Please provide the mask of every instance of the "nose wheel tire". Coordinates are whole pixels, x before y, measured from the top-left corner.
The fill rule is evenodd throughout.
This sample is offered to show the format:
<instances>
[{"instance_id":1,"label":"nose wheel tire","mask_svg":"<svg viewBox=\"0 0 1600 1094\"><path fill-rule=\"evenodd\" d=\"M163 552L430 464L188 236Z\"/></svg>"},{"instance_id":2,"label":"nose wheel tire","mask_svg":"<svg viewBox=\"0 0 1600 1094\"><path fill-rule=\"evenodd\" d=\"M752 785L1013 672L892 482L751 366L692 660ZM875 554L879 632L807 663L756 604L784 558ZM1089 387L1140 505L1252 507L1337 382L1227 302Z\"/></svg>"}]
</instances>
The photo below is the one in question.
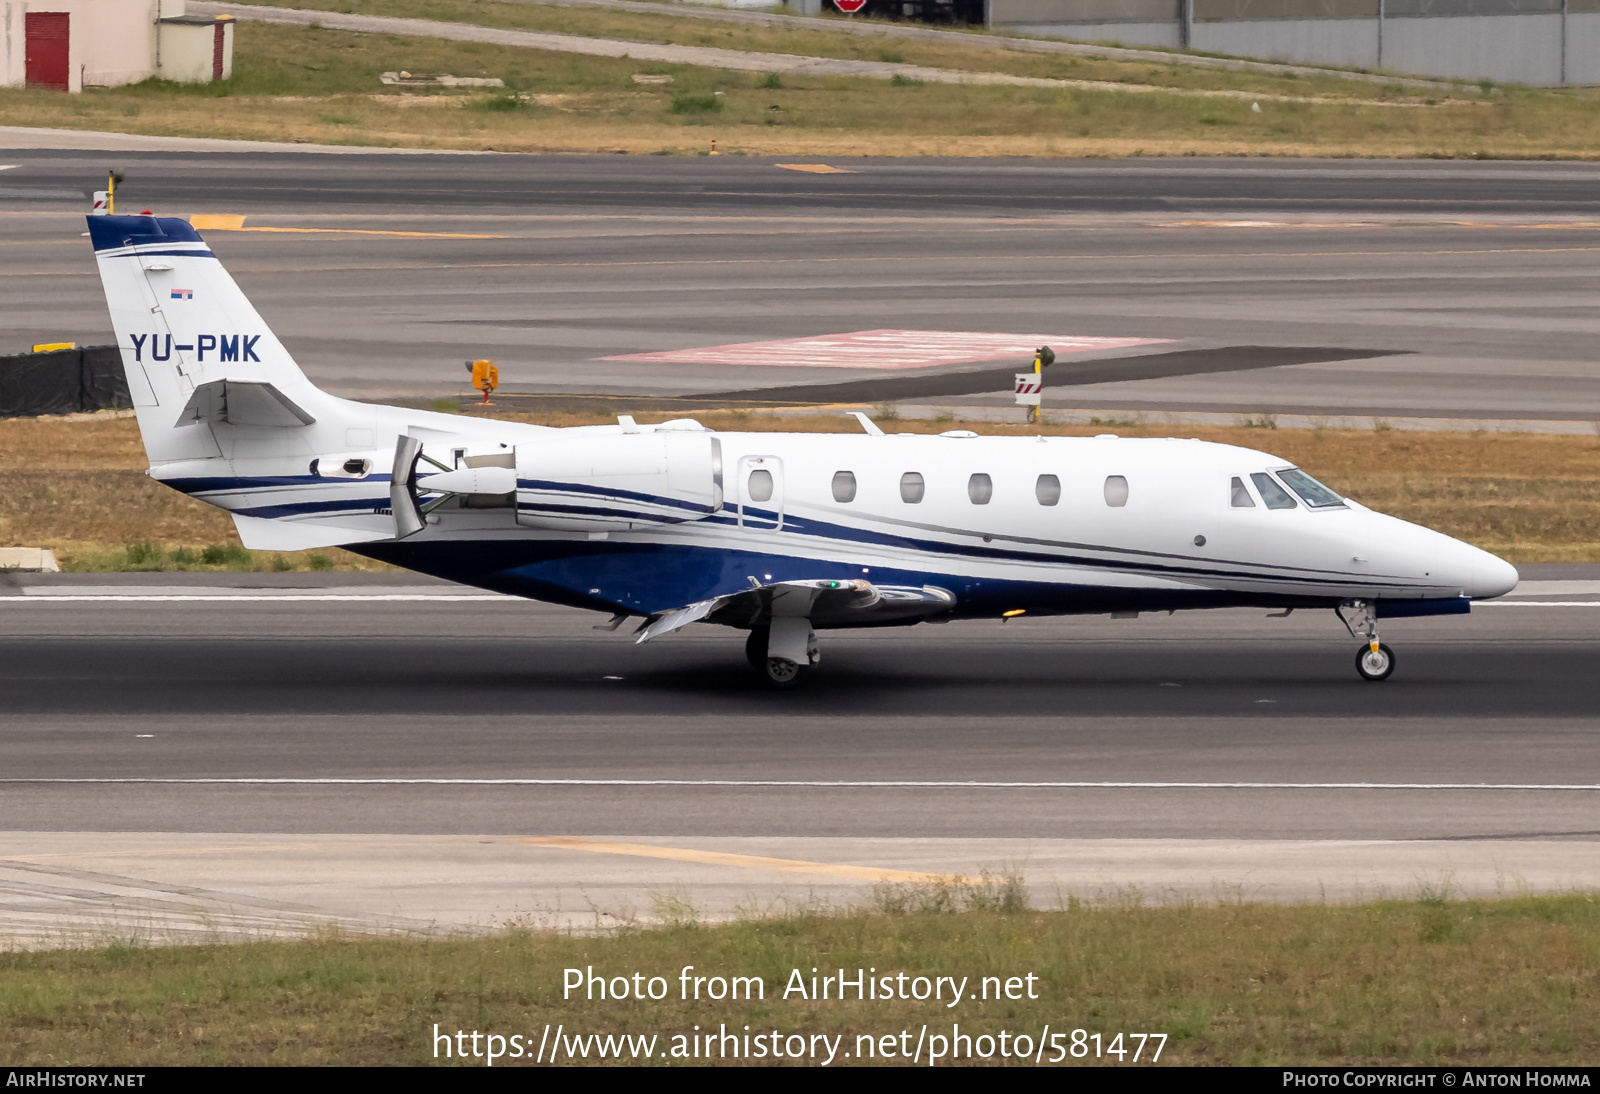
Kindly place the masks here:
<instances>
[{"instance_id":1,"label":"nose wheel tire","mask_svg":"<svg viewBox=\"0 0 1600 1094\"><path fill-rule=\"evenodd\" d=\"M1356 658L1356 669L1364 680L1376 682L1385 680L1393 673L1396 662L1393 652L1387 645L1379 644L1375 651L1367 644L1359 649Z\"/></svg>"}]
</instances>

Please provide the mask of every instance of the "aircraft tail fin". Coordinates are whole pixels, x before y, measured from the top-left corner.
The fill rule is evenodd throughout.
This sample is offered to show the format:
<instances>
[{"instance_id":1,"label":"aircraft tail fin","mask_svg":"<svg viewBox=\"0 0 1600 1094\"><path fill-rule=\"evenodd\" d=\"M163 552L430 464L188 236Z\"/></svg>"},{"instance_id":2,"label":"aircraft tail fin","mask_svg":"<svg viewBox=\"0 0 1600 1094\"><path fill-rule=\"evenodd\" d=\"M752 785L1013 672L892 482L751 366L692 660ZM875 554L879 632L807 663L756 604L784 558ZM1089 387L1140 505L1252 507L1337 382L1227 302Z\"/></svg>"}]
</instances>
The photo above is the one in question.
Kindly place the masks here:
<instances>
[{"instance_id":1,"label":"aircraft tail fin","mask_svg":"<svg viewBox=\"0 0 1600 1094\"><path fill-rule=\"evenodd\" d=\"M337 403L310 382L194 228L186 220L148 216L94 215L86 219L145 447L152 464L219 455L210 427L218 422L290 429L310 424Z\"/></svg>"}]
</instances>

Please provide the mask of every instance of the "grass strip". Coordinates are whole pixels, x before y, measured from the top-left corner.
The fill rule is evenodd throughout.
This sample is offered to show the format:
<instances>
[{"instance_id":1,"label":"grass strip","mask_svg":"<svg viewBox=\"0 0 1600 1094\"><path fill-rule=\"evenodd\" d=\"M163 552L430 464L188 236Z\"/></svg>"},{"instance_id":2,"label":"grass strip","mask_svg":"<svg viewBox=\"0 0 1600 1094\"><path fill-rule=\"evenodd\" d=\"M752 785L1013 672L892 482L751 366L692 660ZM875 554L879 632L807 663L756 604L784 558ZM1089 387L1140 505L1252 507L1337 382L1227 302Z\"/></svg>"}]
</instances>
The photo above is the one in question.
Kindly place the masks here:
<instances>
[{"instance_id":1,"label":"grass strip","mask_svg":"<svg viewBox=\"0 0 1600 1094\"><path fill-rule=\"evenodd\" d=\"M1124 423L1114 428L1122 436L1184 436L1271 452L1374 509L1442 531L1519 563L1600 561L1600 436L1473 432L1469 433L1269 428L1270 416L1242 419L1259 424L1227 427ZM136 424L131 418L102 415L87 419L45 418L0 420L0 449L17 454L0 491L0 545L43 547L55 552L64 569L82 571L196 570L372 570L388 568L337 549L291 553L244 552L227 513L166 488L149 478ZM850 432L851 420L831 411L799 416L711 409L695 415L705 426L722 431ZM965 427L986 435L1091 435L1107 431L1105 424L1029 426L950 419L893 421L894 430L927 433ZM499 416L557 426L599 424L614 420L596 412Z\"/></svg>"},{"instance_id":2,"label":"grass strip","mask_svg":"<svg viewBox=\"0 0 1600 1094\"><path fill-rule=\"evenodd\" d=\"M241 22L236 31L235 76L227 82L184 86L155 81L68 96L44 90L0 88L0 112L9 124L152 134L437 149L704 154L714 137L722 153L774 155L982 155L1076 156L1269 154L1335 156L1588 157L1600 155L1595 91L1510 89L1487 100L1405 109L1347 103L1263 102L1255 112L1250 101L1078 89L928 84L839 77L785 75L775 82L757 74L540 51L488 44ZM1317 80L1018 53L1018 74L1037 72L1054 77L1304 96ZM398 90L381 85L379 73L400 70L502 78L512 94L461 89ZM716 96L721 110L673 111L678 100ZM959 60L902 52L906 60L957 68ZM484 4L521 11L582 13L589 10ZM1368 99L1384 90L1332 80ZM672 84L634 83L633 75L671 76ZM853 50L880 47L853 36L838 36Z\"/></svg>"},{"instance_id":3,"label":"grass strip","mask_svg":"<svg viewBox=\"0 0 1600 1094\"><path fill-rule=\"evenodd\" d=\"M870 39L841 31L749 24L709 23L672 12L651 14L608 9L486 0L290 0L265 6L334 13L369 15L642 42L837 59L901 63L971 72L995 72L1026 77L1094 80L1189 89L1254 91L1267 94L1405 98L1416 94L1399 83L1386 88L1344 78L1336 71L1315 75L1255 73L1154 62L1022 52L981 42Z\"/></svg>"},{"instance_id":4,"label":"grass strip","mask_svg":"<svg viewBox=\"0 0 1600 1094\"><path fill-rule=\"evenodd\" d=\"M515 929L489 937L438 940L320 936L297 940L162 948L129 941L87 949L0 954L0 1044L15 1065L484 1064L483 1058L435 1058L434 1029L522 1036L530 1058L546 1024L569 1035L657 1035L657 1065L676 1037L716 1031L844 1036L840 1048L857 1064L865 1038L908 1033L907 1052L920 1031L1040 1036L1041 1029L1092 1034L1166 1033L1160 1064L1412 1064L1453 1065L1584 1064L1600 1055L1600 905L1592 894L1453 901L1440 895L1353 905L1145 905L1134 892L1111 904L1031 912L1005 900L950 901L935 887L879 891L873 910L811 910L702 927L687 913L664 930L627 927L592 936ZM955 976L975 992L984 977L1034 977L1035 998L941 1001L782 998L797 969L808 990L815 975ZM604 977L660 976L670 989L662 1000L562 999L565 969L591 969ZM760 977L765 998L748 1001L681 1000L679 975L686 965L698 976Z\"/></svg>"}]
</instances>

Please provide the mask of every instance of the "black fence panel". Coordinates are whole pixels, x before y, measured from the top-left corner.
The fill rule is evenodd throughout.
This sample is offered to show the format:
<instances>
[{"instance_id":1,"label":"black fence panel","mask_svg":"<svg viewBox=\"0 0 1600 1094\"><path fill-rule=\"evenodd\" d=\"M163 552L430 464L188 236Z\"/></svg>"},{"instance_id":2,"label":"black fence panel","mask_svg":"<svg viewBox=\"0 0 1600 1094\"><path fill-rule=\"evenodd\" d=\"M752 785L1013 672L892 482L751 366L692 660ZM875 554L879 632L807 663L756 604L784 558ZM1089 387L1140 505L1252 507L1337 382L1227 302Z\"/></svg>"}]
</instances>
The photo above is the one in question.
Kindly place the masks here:
<instances>
[{"instance_id":1,"label":"black fence panel","mask_svg":"<svg viewBox=\"0 0 1600 1094\"><path fill-rule=\"evenodd\" d=\"M43 353L18 354L0 357L0 416L15 417L79 412L82 402L82 350L68 350Z\"/></svg>"},{"instance_id":2,"label":"black fence panel","mask_svg":"<svg viewBox=\"0 0 1600 1094\"><path fill-rule=\"evenodd\" d=\"M116 345L83 347L83 359L81 371L82 397L82 411L89 412L104 409L125 409L133 407L119 349Z\"/></svg>"},{"instance_id":3,"label":"black fence panel","mask_svg":"<svg viewBox=\"0 0 1600 1094\"><path fill-rule=\"evenodd\" d=\"M96 346L78 349L8 355L0 355L0 417L23 417L130 408L131 404L119 350L116 346Z\"/></svg>"}]
</instances>

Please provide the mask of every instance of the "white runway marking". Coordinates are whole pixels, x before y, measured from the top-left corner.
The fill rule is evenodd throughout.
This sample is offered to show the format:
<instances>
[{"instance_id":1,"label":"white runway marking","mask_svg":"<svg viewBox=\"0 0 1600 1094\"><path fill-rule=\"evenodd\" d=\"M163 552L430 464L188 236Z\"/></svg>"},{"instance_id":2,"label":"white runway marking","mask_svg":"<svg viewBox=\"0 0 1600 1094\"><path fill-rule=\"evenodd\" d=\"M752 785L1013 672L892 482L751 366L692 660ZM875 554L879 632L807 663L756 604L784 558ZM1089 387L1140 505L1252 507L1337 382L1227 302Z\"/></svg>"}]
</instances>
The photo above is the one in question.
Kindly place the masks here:
<instances>
[{"instance_id":1,"label":"white runway marking","mask_svg":"<svg viewBox=\"0 0 1600 1094\"><path fill-rule=\"evenodd\" d=\"M1506 606L1529 607L1600 607L1600 601L1532 601L1510 600L1494 600L1475 604L1477 608Z\"/></svg>"},{"instance_id":2,"label":"white runway marking","mask_svg":"<svg viewBox=\"0 0 1600 1094\"><path fill-rule=\"evenodd\" d=\"M1600 784L1459 783L1097 781L790 780L601 779L521 778L427 778L153 777L3 777L0 785L43 784L276 785L311 786L410 786L649 787L903 789L1093 789L1276 790L1485 791L1600 791Z\"/></svg>"},{"instance_id":3,"label":"white runway marking","mask_svg":"<svg viewBox=\"0 0 1600 1094\"><path fill-rule=\"evenodd\" d=\"M1600 595L1600 581L1578 580L1545 580L1531 579L1520 581L1517 587L1507 594L1507 598L1521 598L1533 596L1593 596Z\"/></svg>"}]
</instances>

